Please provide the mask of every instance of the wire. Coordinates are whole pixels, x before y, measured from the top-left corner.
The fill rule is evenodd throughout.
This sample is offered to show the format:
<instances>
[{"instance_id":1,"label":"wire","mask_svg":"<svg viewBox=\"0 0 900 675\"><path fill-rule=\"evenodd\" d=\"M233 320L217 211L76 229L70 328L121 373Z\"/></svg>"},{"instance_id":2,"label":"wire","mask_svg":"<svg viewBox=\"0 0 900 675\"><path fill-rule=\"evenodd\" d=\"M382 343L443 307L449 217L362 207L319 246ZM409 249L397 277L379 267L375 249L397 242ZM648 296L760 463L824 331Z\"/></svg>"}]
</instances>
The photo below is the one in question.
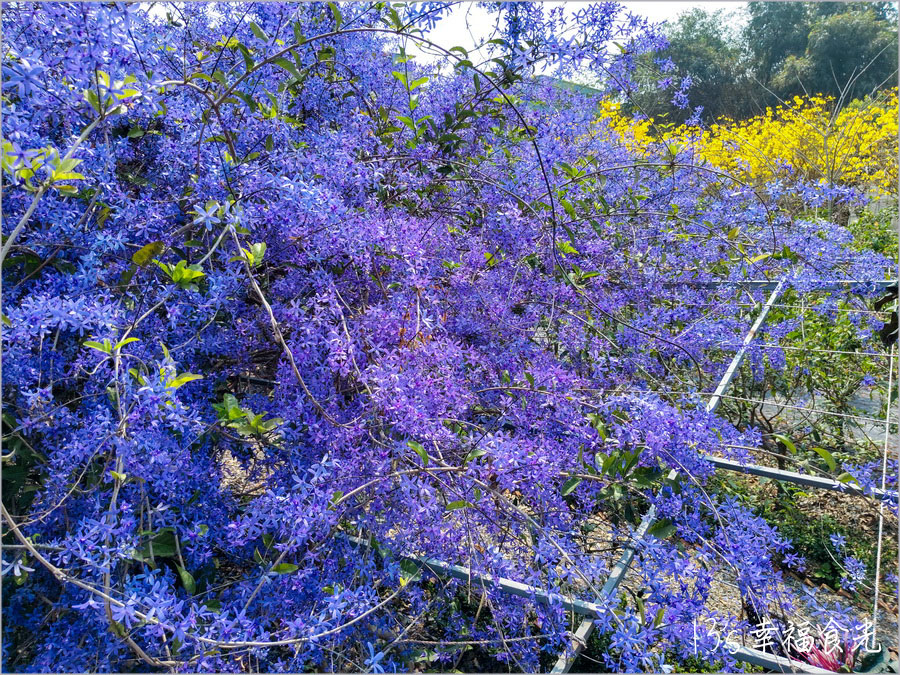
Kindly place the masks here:
<instances>
[{"instance_id":1,"label":"wire","mask_svg":"<svg viewBox=\"0 0 900 675\"><path fill-rule=\"evenodd\" d=\"M736 400L774 406L775 407L784 408L840 417L872 422L880 424L887 422L879 418L868 417L855 415L799 406L794 406L771 400L752 399L722 394L721 397Z\"/></svg>"},{"instance_id":2,"label":"wire","mask_svg":"<svg viewBox=\"0 0 900 675\"><path fill-rule=\"evenodd\" d=\"M755 343L752 347L760 347L795 351L810 352L829 354L838 354L860 356L867 356L887 358L891 358L888 353L832 350L819 349L804 347L796 347L786 346L775 343ZM722 342L718 346L729 347L736 347L741 345L738 343Z\"/></svg>"},{"instance_id":3,"label":"wire","mask_svg":"<svg viewBox=\"0 0 900 675\"><path fill-rule=\"evenodd\" d=\"M850 308L834 307L830 307L822 305L799 305L779 303L772 305L773 308L788 309L794 309L803 311L820 313L833 312L855 313L873 315L877 315L881 314L891 316L895 310L867 310ZM712 302L705 303L699 302L680 302L674 299L662 298L659 301L671 302L676 305L670 309L677 309L680 307L706 307L715 304L720 304L722 303ZM729 303L729 307L754 308L759 306L759 303Z\"/></svg>"},{"instance_id":4,"label":"wire","mask_svg":"<svg viewBox=\"0 0 900 675\"><path fill-rule=\"evenodd\" d=\"M875 648L877 631L880 573L882 554L883 526L884 522L884 500L880 500L876 564L874 584L874 599L871 649ZM885 417L885 430L881 486L883 491L886 485L886 479L890 423L891 399L893 383L893 363L894 348L892 344L889 365L889 376L887 394L887 407Z\"/></svg>"},{"instance_id":5,"label":"wire","mask_svg":"<svg viewBox=\"0 0 900 675\"><path fill-rule=\"evenodd\" d=\"M880 418L868 417L813 408L786 404L773 400L747 398L724 394L719 394L720 398L730 399L803 411L871 422L879 424L886 424L885 420ZM594 389L582 388L581 391L604 392L610 392L614 395L627 394L646 394L658 396L679 394L693 396L712 396L715 392L679 390L626 389ZM581 404L587 403L581 400Z\"/></svg>"}]
</instances>

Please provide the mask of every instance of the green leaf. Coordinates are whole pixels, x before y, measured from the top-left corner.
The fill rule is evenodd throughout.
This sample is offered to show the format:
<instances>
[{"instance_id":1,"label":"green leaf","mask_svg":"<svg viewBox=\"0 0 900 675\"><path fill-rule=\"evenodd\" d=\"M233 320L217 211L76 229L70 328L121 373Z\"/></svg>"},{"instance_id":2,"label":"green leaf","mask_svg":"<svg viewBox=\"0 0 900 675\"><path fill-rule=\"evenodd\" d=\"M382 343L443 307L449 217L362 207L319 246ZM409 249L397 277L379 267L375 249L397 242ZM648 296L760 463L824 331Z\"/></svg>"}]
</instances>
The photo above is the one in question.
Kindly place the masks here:
<instances>
[{"instance_id":1,"label":"green leaf","mask_svg":"<svg viewBox=\"0 0 900 675\"><path fill-rule=\"evenodd\" d=\"M813 447L812 449L825 461L828 466L830 471L835 471L837 467L836 462L834 458L830 452L823 448L819 447Z\"/></svg>"},{"instance_id":2,"label":"green leaf","mask_svg":"<svg viewBox=\"0 0 900 675\"><path fill-rule=\"evenodd\" d=\"M603 440L608 439L608 430L602 417L596 413L588 413L587 418L593 428L596 430Z\"/></svg>"},{"instance_id":3,"label":"green leaf","mask_svg":"<svg viewBox=\"0 0 900 675\"><path fill-rule=\"evenodd\" d=\"M330 510L335 508L335 504L344 496L344 491L338 490L332 494L328 508Z\"/></svg>"},{"instance_id":4,"label":"green leaf","mask_svg":"<svg viewBox=\"0 0 900 675\"><path fill-rule=\"evenodd\" d=\"M423 466L428 466L428 455L424 447L419 443L415 441L410 440L407 444L409 448L416 452L422 460Z\"/></svg>"},{"instance_id":5,"label":"green leaf","mask_svg":"<svg viewBox=\"0 0 900 675\"><path fill-rule=\"evenodd\" d=\"M773 437L780 442L785 446L787 450L793 454L797 454L797 449L794 443L789 438L784 435L780 434L773 434Z\"/></svg>"},{"instance_id":6,"label":"green leaf","mask_svg":"<svg viewBox=\"0 0 900 675\"><path fill-rule=\"evenodd\" d=\"M333 47L329 46L320 49L317 53L317 60L321 62L335 61L335 51Z\"/></svg>"},{"instance_id":7,"label":"green leaf","mask_svg":"<svg viewBox=\"0 0 900 675\"><path fill-rule=\"evenodd\" d=\"M293 63L284 57L280 57L272 61L276 65L277 65L286 71L291 75L297 80L303 80L301 75Z\"/></svg>"},{"instance_id":8,"label":"green leaf","mask_svg":"<svg viewBox=\"0 0 900 675\"><path fill-rule=\"evenodd\" d=\"M887 649L880 645L878 651L867 651L861 656L861 660L855 669L856 672L869 673L887 672L896 671L896 660L892 668L889 662L889 655Z\"/></svg>"},{"instance_id":9,"label":"green leaf","mask_svg":"<svg viewBox=\"0 0 900 675\"><path fill-rule=\"evenodd\" d=\"M204 606L211 611L216 612L221 612L221 601L217 599L213 598L208 600L204 603Z\"/></svg>"},{"instance_id":10,"label":"green leaf","mask_svg":"<svg viewBox=\"0 0 900 675\"><path fill-rule=\"evenodd\" d=\"M665 607L661 607L655 616L653 624L654 627L658 628L663 622L665 614Z\"/></svg>"},{"instance_id":11,"label":"green leaf","mask_svg":"<svg viewBox=\"0 0 900 675\"><path fill-rule=\"evenodd\" d=\"M101 110L101 106L98 98L96 92L92 89L85 89L83 95L84 99L88 102L95 111L99 113Z\"/></svg>"},{"instance_id":12,"label":"green leaf","mask_svg":"<svg viewBox=\"0 0 900 675\"><path fill-rule=\"evenodd\" d=\"M186 569L182 567L178 567L179 575L184 586L187 591L190 595L194 594L196 589L196 585L195 581L193 577Z\"/></svg>"},{"instance_id":13,"label":"green leaf","mask_svg":"<svg viewBox=\"0 0 900 675\"><path fill-rule=\"evenodd\" d=\"M563 240L557 240L557 245L559 250L564 254L568 254L577 255L579 252L572 246L571 242Z\"/></svg>"},{"instance_id":14,"label":"green leaf","mask_svg":"<svg viewBox=\"0 0 900 675\"><path fill-rule=\"evenodd\" d=\"M252 96L243 92L235 91L234 95L241 99L247 105L250 110L254 112L258 110L259 106ZM215 138L218 140L222 139L222 142L225 142L224 136ZM210 139L208 138L203 141L207 143Z\"/></svg>"},{"instance_id":15,"label":"green leaf","mask_svg":"<svg viewBox=\"0 0 900 675\"><path fill-rule=\"evenodd\" d=\"M139 551L135 553L134 558L138 560L151 560L150 554L151 544L154 557L174 557L176 553L175 536L172 528L164 528L152 535L150 541Z\"/></svg>"},{"instance_id":16,"label":"green leaf","mask_svg":"<svg viewBox=\"0 0 900 675\"><path fill-rule=\"evenodd\" d=\"M292 25L293 32L295 40L299 46L300 45L304 44L306 40L302 32L302 25L299 21L295 21Z\"/></svg>"},{"instance_id":17,"label":"green leaf","mask_svg":"<svg viewBox=\"0 0 900 675\"><path fill-rule=\"evenodd\" d=\"M110 475L116 480L124 483L127 479L127 475L125 474L114 471L109 471Z\"/></svg>"},{"instance_id":18,"label":"green leaf","mask_svg":"<svg viewBox=\"0 0 900 675\"><path fill-rule=\"evenodd\" d=\"M446 510L449 511L464 509L473 506L468 501L462 500L458 500L447 503Z\"/></svg>"},{"instance_id":19,"label":"green leaf","mask_svg":"<svg viewBox=\"0 0 900 675\"><path fill-rule=\"evenodd\" d=\"M331 12L335 22L335 30L340 30L343 23L343 18L341 13L336 3L330 2L328 6Z\"/></svg>"},{"instance_id":20,"label":"green leaf","mask_svg":"<svg viewBox=\"0 0 900 675\"><path fill-rule=\"evenodd\" d=\"M105 353L110 354L112 349L111 344L108 340L104 340L104 343L100 343L96 341L88 340L83 343L83 346L87 347L92 348Z\"/></svg>"},{"instance_id":21,"label":"green leaf","mask_svg":"<svg viewBox=\"0 0 900 675\"><path fill-rule=\"evenodd\" d=\"M609 475L615 475L610 471L619 458L619 452L612 452L609 456L604 459L602 465L600 469L601 473ZM598 454L598 458L602 457L602 455Z\"/></svg>"},{"instance_id":22,"label":"green leaf","mask_svg":"<svg viewBox=\"0 0 900 675\"><path fill-rule=\"evenodd\" d=\"M625 475L632 470L637 463L645 446L638 446L630 453L627 454L628 458L624 466L622 474Z\"/></svg>"},{"instance_id":23,"label":"green leaf","mask_svg":"<svg viewBox=\"0 0 900 675\"><path fill-rule=\"evenodd\" d=\"M835 479L838 481L844 483L854 483L859 485L858 480L848 472L844 472Z\"/></svg>"},{"instance_id":24,"label":"green leaf","mask_svg":"<svg viewBox=\"0 0 900 675\"><path fill-rule=\"evenodd\" d=\"M255 63L249 50L246 46L242 44L238 44L237 47L239 51L240 51L245 63L245 67L247 71L253 70ZM239 92L235 91L231 93L237 94Z\"/></svg>"},{"instance_id":25,"label":"green leaf","mask_svg":"<svg viewBox=\"0 0 900 675\"><path fill-rule=\"evenodd\" d=\"M387 13L390 20L389 25L394 28L399 30L403 27L403 23L399 15L394 7L389 4L386 4Z\"/></svg>"},{"instance_id":26,"label":"green leaf","mask_svg":"<svg viewBox=\"0 0 900 675\"><path fill-rule=\"evenodd\" d=\"M659 539L664 539L669 537L676 532L676 526L667 519L662 519L655 522L648 530L648 534Z\"/></svg>"},{"instance_id":27,"label":"green leaf","mask_svg":"<svg viewBox=\"0 0 900 675\"><path fill-rule=\"evenodd\" d=\"M406 74L402 72L398 71L392 71L393 77L402 83L405 88L409 87Z\"/></svg>"},{"instance_id":28,"label":"green leaf","mask_svg":"<svg viewBox=\"0 0 900 675\"><path fill-rule=\"evenodd\" d=\"M139 339L135 337L129 337L119 341L114 347L114 351L118 351L124 346L133 342L139 341Z\"/></svg>"},{"instance_id":29,"label":"green leaf","mask_svg":"<svg viewBox=\"0 0 900 675\"><path fill-rule=\"evenodd\" d=\"M467 463L472 461L486 454L486 452L484 449L476 448L471 451L466 457L465 462Z\"/></svg>"},{"instance_id":30,"label":"green leaf","mask_svg":"<svg viewBox=\"0 0 900 675\"><path fill-rule=\"evenodd\" d=\"M260 433L266 432L270 432L278 426L283 424L284 419L275 417L265 421L259 424Z\"/></svg>"},{"instance_id":31,"label":"green leaf","mask_svg":"<svg viewBox=\"0 0 900 675\"><path fill-rule=\"evenodd\" d=\"M190 373L183 373L178 375L167 383L167 387L173 389L177 389L187 383L196 380L203 379L204 376Z\"/></svg>"},{"instance_id":32,"label":"green leaf","mask_svg":"<svg viewBox=\"0 0 900 675\"><path fill-rule=\"evenodd\" d=\"M78 164L83 163L81 159L72 158L61 161L54 171L54 175L70 175Z\"/></svg>"},{"instance_id":33,"label":"green leaf","mask_svg":"<svg viewBox=\"0 0 900 675\"><path fill-rule=\"evenodd\" d=\"M259 25L252 21L249 21L249 26L254 35L259 39L264 42L269 42L269 37L265 32Z\"/></svg>"},{"instance_id":34,"label":"green leaf","mask_svg":"<svg viewBox=\"0 0 900 675\"><path fill-rule=\"evenodd\" d=\"M287 563L281 563L274 566L271 571L277 574L287 574L292 573L298 570L299 566L295 564Z\"/></svg>"},{"instance_id":35,"label":"green leaf","mask_svg":"<svg viewBox=\"0 0 900 675\"><path fill-rule=\"evenodd\" d=\"M259 243L255 243L251 245L250 252L252 259L251 264L255 266L261 263L267 249L267 245L264 241Z\"/></svg>"},{"instance_id":36,"label":"green leaf","mask_svg":"<svg viewBox=\"0 0 900 675\"><path fill-rule=\"evenodd\" d=\"M562 496L567 496L573 492L578 485L582 482L582 478L576 476L572 476L564 483L561 489Z\"/></svg>"},{"instance_id":37,"label":"green leaf","mask_svg":"<svg viewBox=\"0 0 900 675\"><path fill-rule=\"evenodd\" d=\"M641 624L642 625L646 623L646 611L645 604L643 600L639 595L634 596L635 603L639 613Z\"/></svg>"},{"instance_id":38,"label":"green leaf","mask_svg":"<svg viewBox=\"0 0 900 675\"><path fill-rule=\"evenodd\" d=\"M409 582L418 580L421 576L421 572L423 565L412 560L408 559L403 559L400 563L402 583L404 585Z\"/></svg>"},{"instance_id":39,"label":"green leaf","mask_svg":"<svg viewBox=\"0 0 900 675\"><path fill-rule=\"evenodd\" d=\"M143 246L131 256L131 262L140 267L147 265L165 249L165 245L160 241L155 241Z\"/></svg>"}]
</instances>

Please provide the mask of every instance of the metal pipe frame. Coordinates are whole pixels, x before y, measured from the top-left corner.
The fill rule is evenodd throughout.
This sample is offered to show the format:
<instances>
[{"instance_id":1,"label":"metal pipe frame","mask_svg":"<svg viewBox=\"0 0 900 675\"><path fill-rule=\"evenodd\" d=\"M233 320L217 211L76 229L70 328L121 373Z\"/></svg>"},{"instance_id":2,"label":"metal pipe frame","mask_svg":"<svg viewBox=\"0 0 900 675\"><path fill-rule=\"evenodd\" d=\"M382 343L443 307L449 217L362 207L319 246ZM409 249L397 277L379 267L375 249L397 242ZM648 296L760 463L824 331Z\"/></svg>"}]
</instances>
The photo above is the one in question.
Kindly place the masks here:
<instances>
[{"instance_id":1,"label":"metal pipe frame","mask_svg":"<svg viewBox=\"0 0 900 675\"><path fill-rule=\"evenodd\" d=\"M770 310L781 295L785 283L782 278L776 285L744 339L742 344L723 375L715 391L706 405L706 411L712 413L718 408L723 394L727 391L741 364L749 346L763 324ZM627 571L634 557L635 549L656 519L655 506L651 505L636 531L633 541L626 547L604 587L604 591L611 585L609 594L612 595ZM559 674L568 673L580 654L586 646L586 642L592 633L595 624L593 620L588 619L581 622L575 634L577 639L571 650L561 654L550 673ZM670 481L676 479L679 474L676 470L671 470L667 477Z\"/></svg>"},{"instance_id":2,"label":"metal pipe frame","mask_svg":"<svg viewBox=\"0 0 900 675\"><path fill-rule=\"evenodd\" d=\"M548 606L559 605L574 614L584 617L573 635L575 644L560 656L550 673L567 674L583 650L599 619L608 611L598 604L551 592L506 578L480 573L469 568L419 556L400 554L401 559L408 560L437 575L499 588L503 592ZM777 282L764 281L730 282L673 282L669 285L683 284L710 287L731 284L772 292L722 377L706 406L707 413L715 412L738 371L750 345L785 288L786 282L784 278ZM825 478L751 464L747 465L731 460L705 455L705 459L719 469L760 476L816 488L837 491L883 499L897 500L897 491L874 489L870 495L859 487ZM729 651L737 660L778 672L797 672L824 675L831 672L806 663L732 643L726 643ZM639 544L656 520L655 506L651 506L636 529L632 542L624 549L601 590L601 597L611 598L629 570ZM839 290L856 284L885 289L897 285L897 280L875 281L829 281L815 291ZM356 545L370 547L369 541L356 537L341 535ZM668 481L676 479L679 474L674 468L667 476Z\"/></svg>"},{"instance_id":3,"label":"metal pipe frame","mask_svg":"<svg viewBox=\"0 0 900 675\"><path fill-rule=\"evenodd\" d=\"M738 281L715 280L707 281L685 281L664 282L665 286L673 287L682 286L690 286L700 288L714 288L722 286L732 286L741 287L751 290L773 291L777 286L785 281L754 280ZM826 292L840 290L844 290L849 287L864 286L874 289L886 289L897 286L898 279L870 281L857 280L837 280L824 282L811 291L816 292Z\"/></svg>"},{"instance_id":4,"label":"metal pipe frame","mask_svg":"<svg viewBox=\"0 0 900 675\"><path fill-rule=\"evenodd\" d=\"M598 604L565 595L552 593L540 588L509 579L479 572L468 567L451 564L432 558L404 553L395 554L399 560L409 561L419 566L419 570L426 570L440 577L448 577L467 582L474 581L485 587L496 587L506 593L533 601L545 606L561 606L573 614L598 618L604 616L606 610ZM372 548L371 543L366 539L338 532L335 537L341 538L359 547Z\"/></svg>"},{"instance_id":5,"label":"metal pipe frame","mask_svg":"<svg viewBox=\"0 0 900 675\"><path fill-rule=\"evenodd\" d=\"M840 492L883 500L898 501L898 493L893 490L877 488L872 488L871 492L867 492L858 485L842 482L823 476L817 476L753 464L744 464L731 460L708 455L704 455L703 458L713 464L717 469L748 474L796 484L814 488Z\"/></svg>"},{"instance_id":6,"label":"metal pipe frame","mask_svg":"<svg viewBox=\"0 0 900 675\"><path fill-rule=\"evenodd\" d=\"M874 497L880 499L887 497L897 500L897 492L888 490L873 489L870 496L859 487L826 478L751 464L744 464L731 460L705 455L705 459L719 469L766 477L811 487ZM785 290L786 279L777 282L751 281L745 284L757 290L771 290L771 294L746 335L740 348L733 358L706 406L706 411L712 413L716 411L739 369L750 345L765 322L770 311ZM742 646L734 655L740 660L776 670L801 668L805 672L826 672L808 665ZM594 619L584 619L575 632L575 643L571 651L560 656L551 672L558 675L568 673L583 649L595 626ZM634 557L634 549L652 525L655 518L655 507L651 506L636 532L634 542L628 546L614 569L609 581L613 582L611 591L614 592ZM833 282L820 290L842 288L859 282ZM896 285L897 279L883 282L868 282L876 287L885 288ZM668 477L669 481L676 478L679 472L673 470ZM698 282L698 285L719 285L715 282Z\"/></svg>"},{"instance_id":7,"label":"metal pipe frame","mask_svg":"<svg viewBox=\"0 0 900 675\"><path fill-rule=\"evenodd\" d=\"M594 621L603 618L610 610L594 603L569 596L554 593L510 579L476 571L470 568L451 564L433 558L401 553L396 555L398 559L414 563L422 570L426 570L440 577L451 578L470 583L474 581L485 588L494 587L505 593L533 601L544 606L561 606L568 611L585 618L575 635L580 640L586 641L593 629ZM832 672L750 648L731 643L726 643L733 655L738 660L781 672L803 672L823 675ZM358 547L372 549L372 544L366 539L338 532L335 536ZM621 570L617 578L620 582L628 567L616 568ZM592 629L586 630L585 625L590 625ZM608 585L613 580L611 575Z\"/></svg>"}]
</instances>

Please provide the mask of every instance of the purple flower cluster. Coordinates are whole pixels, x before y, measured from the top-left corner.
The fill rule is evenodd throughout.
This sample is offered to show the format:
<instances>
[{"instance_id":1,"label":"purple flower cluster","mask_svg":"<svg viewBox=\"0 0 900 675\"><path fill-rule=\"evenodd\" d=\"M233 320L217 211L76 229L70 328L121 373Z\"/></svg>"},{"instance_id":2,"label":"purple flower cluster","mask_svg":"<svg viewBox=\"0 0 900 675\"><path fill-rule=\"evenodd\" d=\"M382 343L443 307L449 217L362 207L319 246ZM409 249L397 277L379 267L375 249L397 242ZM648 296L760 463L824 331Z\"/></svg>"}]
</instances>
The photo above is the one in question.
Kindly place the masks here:
<instances>
[{"instance_id":1,"label":"purple flower cluster","mask_svg":"<svg viewBox=\"0 0 900 675\"><path fill-rule=\"evenodd\" d=\"M583 6L572 16L518 3L491 3L505 45L489 63L472 63L463 49L438 50L443 61L427 66L409 58L404 43L421 40L447 11L444 2L414 6L250 3L113 4L20 3L4 8L3 176L4 541L19 547L3 553L5 671L393 671L427 659L435 667L455 668L471 640L493 666L536 671L544 653L562 652L571 621L565 609L414 569L402 554L422 555L606 605L607 668L654 671L664 652L689 658L688 645L734 666L718 640L690 632L707 608L714 574L735 571L740 594L761 615L793 602L774 565L801 565L788 540L741 504L707 493L713 453L740 460L761 443L759 430L706 412L704 402L754 319L733 310L741 280L786 277L798 289L826 278L883 279L891 262L849 250L850 235L840 226L796 216L796 207L853 200L856 195L822 185L773 186L765 196L691 162L691 148L638 156L596 124L597 95L529 76L537 62L598 74L601 92L627 92L637 58L664 45L657 29L609 2ZM651 503L665 522L641 544L635 571L643 595L597 599L617 551ZM859 483L873 486L875 466L856 470ZM37 173L27 165L38 156L52 163ZM423 645L452 642L431 653Z\"/></svg>"}]
</instances>

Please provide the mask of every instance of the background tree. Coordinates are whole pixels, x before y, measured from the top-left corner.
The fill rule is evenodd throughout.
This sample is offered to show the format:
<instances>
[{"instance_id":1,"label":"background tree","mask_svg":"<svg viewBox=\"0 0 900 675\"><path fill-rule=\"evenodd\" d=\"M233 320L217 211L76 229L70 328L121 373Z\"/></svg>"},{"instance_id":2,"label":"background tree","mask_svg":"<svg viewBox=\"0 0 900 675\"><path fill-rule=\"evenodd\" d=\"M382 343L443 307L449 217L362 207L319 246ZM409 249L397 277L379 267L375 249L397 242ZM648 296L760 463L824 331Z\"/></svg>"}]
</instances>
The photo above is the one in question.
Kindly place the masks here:
<instances>
[{"instance_id":1,"label":"background tree","mask_svg":"<svg viewBox=\"0 0 900 675\"><path fill-rule=\"evenodd\" d=\"M734 12L711 12L698 8L683 13L667 30L668 48L644 59L644 75L632 110L640 109L650 115L677 123L684 122L702 106L702 120L708 122L723 115L740 121L798 94L820 94L841 98L839 106L895 83L897 68L897 11L891 3L750 2L745 10ZM685 77L689 77L688 106L677 92ZM661 74L659 65L673 63L675 68Z\"/></svg>"},{"instance_id":2,"label":"background tree","mask_svg":"<svg viewBox=\"0 0 900 675\"><path fill-rule=\"evenodd\" d=\"M771 88L783 98L801 93L817 93L842 97L846 100L868 94L895 81L897 68L897 26L876 9L862 9L852 6L842 12L829 8L808 10L813 16L803 55L790 55L779 70L772 75Z\"/></svg>"},{"instance_id":3,"label":"background tree","mask_svg":"<svg viewBox=\"0 0 900 675\"><path fill-rule=\"evenodd\" d=\"M747 59L741 48L739 36L733 28L734 23L732 13L720 10L712 12L696 8L682 14L667 34L669 47L656 55L657 61L664 63L670 59L676 69L670 73L646 78L644 88L636 95L637 106L649 115L677 123L684 122L698 106L703 106L703 119L710 120L723 115L744 117L753 114L758 109L749 97L750 83L747 74ZM683 107L676 97L673 101L672 91L686 76L690 78L689 106Z\"/></svg>"},{"instance_id":4,"label":"background tree","mask_svg":"<svg viewBox=\"0 0 900 675\"><path fill-rule=\"evenodd\" d=\"M743 31L744 45L749 55L753 75L761 82L768 83L771 77L789 56L803 53L806 47L809 30L809 19L806 3L782 2L749 2L747 10L749 20Z\"/></svg>"}]
</instances>

